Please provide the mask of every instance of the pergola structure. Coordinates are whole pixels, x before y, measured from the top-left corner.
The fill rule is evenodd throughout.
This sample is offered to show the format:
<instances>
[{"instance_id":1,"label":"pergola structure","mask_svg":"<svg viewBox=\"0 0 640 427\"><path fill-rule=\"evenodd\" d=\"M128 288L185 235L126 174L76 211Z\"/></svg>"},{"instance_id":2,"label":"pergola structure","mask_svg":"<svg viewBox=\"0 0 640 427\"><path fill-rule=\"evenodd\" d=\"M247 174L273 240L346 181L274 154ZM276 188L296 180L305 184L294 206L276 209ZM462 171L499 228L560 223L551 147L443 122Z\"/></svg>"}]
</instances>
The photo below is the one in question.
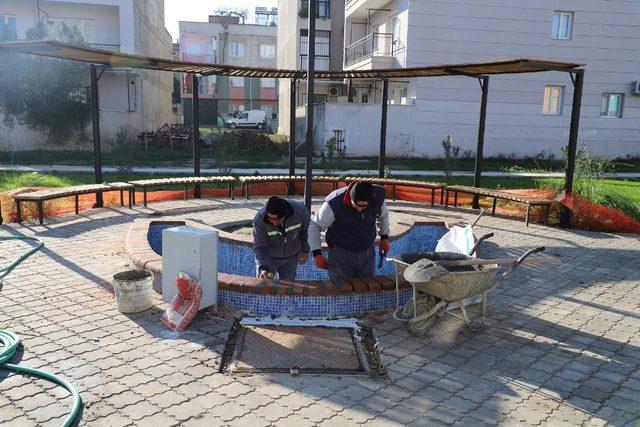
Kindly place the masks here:
<instances>
[{"instance_id":1,"label":"pergola structure","mask_svg":"<svg viewBox=\"0 0 640 427\"><path fill-rule=\"evenodd\" d=\"M485 127L490 76L498 75L556 71L569 73L574 89L564 188L567 193L572 192L584 72L582 64L522 58L482 63L468 63L407 68L339 71L314 71L314 33L310 27L316 23L312 17L315 8L309 7L309 71L245 67L216 64L195 63L105 51L81 45L52 41L31 41L0 43L0 52L11 52L86 62L90 64L93 129L95 182L102 183L101 158L101 146L99 128L98 80L105 68L137 68L162 71L189 73L193 78L193 144L194 176L200 176L200 147L199 140L198 89L199 77L208 75L288 79L292 81L291 92L289 153L289 174L295 175L295 115L296 81L307 79L308 99L313 100L313 79L380 79L383 83L379 160L379 176L383 177L386 161L386 139L388 80L395 78L408 78L462 76L478 79L481 89L481 99L473 186L480 187L481 181ZM307 102L306 164L305 201L309 210L311 203L313 140L313 102ZM568 225L569 212L561 220L562 225ZM200 187L196 184L195 197L200 197ZM478 203L476 195L473 205L477 209Z\"/></svg>"}]
</instances>

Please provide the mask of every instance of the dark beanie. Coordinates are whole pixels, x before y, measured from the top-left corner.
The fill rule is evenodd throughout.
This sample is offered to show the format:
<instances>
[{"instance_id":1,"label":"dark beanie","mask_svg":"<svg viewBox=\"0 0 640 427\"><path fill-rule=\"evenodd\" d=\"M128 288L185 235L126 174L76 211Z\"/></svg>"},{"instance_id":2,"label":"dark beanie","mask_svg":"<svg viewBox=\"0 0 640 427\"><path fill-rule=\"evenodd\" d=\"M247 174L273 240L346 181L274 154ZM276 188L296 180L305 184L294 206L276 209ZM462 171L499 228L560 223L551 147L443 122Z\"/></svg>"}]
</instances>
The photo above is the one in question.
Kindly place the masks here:
<instances>
[{"instance_id":1,"label":"dark beanie","mask_svg":"<svg viewBox=\"0 0 640 427\"><path fill-rule=\"evenodd\" d=\"M371 181L358 181L353 186L350 191L350 196L353 201L365 201L370 202L373 198L373 187Z\"/></svg>"},{"instance_id":2,"label":"dark beanie","mask_svg":"<svg viewBox=\"0 0 640 427\"><path fill-rule=\"evenodd\" d=\"M276 215L279 219L285 217L288 211L289 206L286 200L277 196L271 196L268 200L266 206L266 212L272 215Z\"/></svg>"}]
</instances>

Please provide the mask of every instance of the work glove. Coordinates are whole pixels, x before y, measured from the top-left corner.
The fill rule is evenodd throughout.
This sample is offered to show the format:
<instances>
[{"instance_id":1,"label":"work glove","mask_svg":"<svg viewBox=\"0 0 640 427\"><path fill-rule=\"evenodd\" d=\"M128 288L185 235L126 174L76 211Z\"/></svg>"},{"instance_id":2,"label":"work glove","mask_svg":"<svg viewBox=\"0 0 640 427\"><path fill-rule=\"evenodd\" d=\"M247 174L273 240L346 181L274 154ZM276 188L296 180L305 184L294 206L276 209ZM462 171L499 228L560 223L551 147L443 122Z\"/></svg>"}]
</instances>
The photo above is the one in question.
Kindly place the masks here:
<instances>
[{"instance_id":1,"label":"work glove","mask_svg":"<svg viewBox=\"0 0 640 427\"><path fill-rule=\"evenodd\" d=\"M319 255L314 256L314 261L318 269L328 270L329 266L329 260L321 254Z\"/></svg>"},{"instance_id":2,"label":"work glove","mask_svg":"<svg viewBox=\"0 0 640 427\"><path fill-rule=\"evenodd\" d=\"M381 239L379 245L379 250L387 254L391 251L391 245L389 239Z\"/></svg>"}]
</instances>

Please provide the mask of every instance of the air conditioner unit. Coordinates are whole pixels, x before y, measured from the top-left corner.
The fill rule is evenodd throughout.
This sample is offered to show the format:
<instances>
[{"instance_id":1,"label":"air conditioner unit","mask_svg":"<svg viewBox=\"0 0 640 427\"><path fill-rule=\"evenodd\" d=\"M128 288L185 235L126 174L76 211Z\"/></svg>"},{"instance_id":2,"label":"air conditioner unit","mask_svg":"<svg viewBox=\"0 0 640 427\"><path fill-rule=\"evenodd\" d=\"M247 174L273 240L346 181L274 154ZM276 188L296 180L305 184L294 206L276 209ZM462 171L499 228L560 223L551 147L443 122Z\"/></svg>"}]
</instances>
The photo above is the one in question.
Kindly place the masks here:
<instances>
[{"instance_id":1,"label":"air conditioner unit","mask_svg":"<svg viewBox=\"0 0 640 427\"><path fill-rule=\"evenodd\" d=\"M632 88L631 93L634 95L640 95L640 81L636 81L632 83Z\"/></svg>"},{"instance_id":2,"label":"air conditioner unit","mask_svg":"<svg viewBox=\"0 0 640 427\"><path fill-rule=\"evenodd\" d=\"M338 87L330 87L328 92L330 96L338 96L340 92Z\"/></svg>"}]
</instances>

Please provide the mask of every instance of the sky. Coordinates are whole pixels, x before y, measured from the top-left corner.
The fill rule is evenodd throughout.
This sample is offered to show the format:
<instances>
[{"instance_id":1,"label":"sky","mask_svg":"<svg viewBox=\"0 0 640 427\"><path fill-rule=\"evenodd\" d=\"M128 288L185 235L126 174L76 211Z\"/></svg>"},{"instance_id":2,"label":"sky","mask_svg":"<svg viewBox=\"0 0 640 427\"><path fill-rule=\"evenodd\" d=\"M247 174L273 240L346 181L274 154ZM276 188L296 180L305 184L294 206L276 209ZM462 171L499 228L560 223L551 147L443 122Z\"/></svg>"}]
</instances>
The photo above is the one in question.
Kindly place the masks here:
<instances>
[{"instance_id":1,"label":"sky","mask_svg":"<svg viewBox=\"0 0 640 427\"><path fill-rule=\"evenodd\" d=\"M253 12L256 6L270 7L277 7L277 0L165 0L165 25L172 37L173 41L177 41L179 34L178 21L207 22L209 13L210 15L218 8L249 9L249 18L248 22L253 22Z\"/></svg>"}]
</instances>

